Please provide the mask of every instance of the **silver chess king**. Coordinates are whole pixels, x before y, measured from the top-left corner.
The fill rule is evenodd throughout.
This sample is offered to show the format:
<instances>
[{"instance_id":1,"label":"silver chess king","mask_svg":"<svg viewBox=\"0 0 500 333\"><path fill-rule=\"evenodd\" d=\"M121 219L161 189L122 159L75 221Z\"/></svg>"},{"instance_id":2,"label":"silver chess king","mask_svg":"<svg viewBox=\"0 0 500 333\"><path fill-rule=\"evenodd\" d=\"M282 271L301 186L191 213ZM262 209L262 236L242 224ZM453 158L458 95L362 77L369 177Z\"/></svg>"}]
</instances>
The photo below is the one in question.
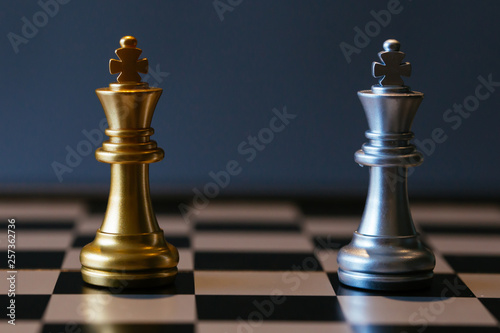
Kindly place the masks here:
<instances>
[{"instance_id":1,"label":"silver chess king","mask_svg":"<svg viewBox=\"0 0 500 333\"><path fill-rule=\"evenodd\" d=\"M358 91L358 96L362 104L368 121L369 129L365 134L368 141L355 154L355 160L358 164L370 167L370 183L365 208L359 228L354 233L352 241L341 249L338 256L338 273L340 282L346 285L359 288L381 290L399 290L421 288L428 286L432 280L435 261L433 253L422 244L415 229L410 212L407 189L407 168L420 165L423 161L423 157L410 142L414 135L411 131L411 125L417 110L423 99L423 93L410 90L404 83L400 76L410 77L411 71L410 63L402 61L405 55L400 49L400 44L397 40L389 39L383 44L384 50L378 54L382 63L374 62L372 66L373 77L380 78L379 84L372 86L371 90Z\"/></svg>"}]
</instances>

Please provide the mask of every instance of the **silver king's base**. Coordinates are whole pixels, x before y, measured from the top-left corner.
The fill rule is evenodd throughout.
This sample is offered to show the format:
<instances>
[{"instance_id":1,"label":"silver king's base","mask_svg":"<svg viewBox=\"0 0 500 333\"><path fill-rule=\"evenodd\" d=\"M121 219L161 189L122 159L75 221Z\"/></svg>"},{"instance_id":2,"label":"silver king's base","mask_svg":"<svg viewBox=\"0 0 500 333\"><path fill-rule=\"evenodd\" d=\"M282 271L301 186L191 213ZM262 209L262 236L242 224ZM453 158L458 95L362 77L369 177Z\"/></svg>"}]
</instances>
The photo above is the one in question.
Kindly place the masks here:
<instances>
[{"instance_id":1,"label":"silver king's base","mask_svg":"<svg viewBox=\"0 0 500 333\"><path fill-rule=\"evenodd\" d=\"M338 259L342 264L338 271L339 281L348 286L365 289L382 290L404 290L424 288L429 286L432 280L435 261L434 256L431 251L421 244L417 236L385 237L363 235L355 232L351 243L340 250Z\"/></svg>"}]
</instances>

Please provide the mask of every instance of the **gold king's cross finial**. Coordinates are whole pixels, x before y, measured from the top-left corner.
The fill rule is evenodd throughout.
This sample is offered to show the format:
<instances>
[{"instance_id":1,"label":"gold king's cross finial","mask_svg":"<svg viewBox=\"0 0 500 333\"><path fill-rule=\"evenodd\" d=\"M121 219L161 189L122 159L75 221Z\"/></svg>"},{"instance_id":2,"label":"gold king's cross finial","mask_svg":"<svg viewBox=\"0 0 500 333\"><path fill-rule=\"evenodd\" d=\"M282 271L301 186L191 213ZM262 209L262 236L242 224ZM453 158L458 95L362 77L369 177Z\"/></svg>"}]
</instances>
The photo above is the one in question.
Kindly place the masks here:
<instances>
[{"instance_id":1,"label":"gold king's cross finial","mask_svg":"<svg viewBox=\"0 0 500 333\"><path fill-rule=\"evenodd\" d=\"M136 37L126 36L120 39L121 48L117 49L115 52L120 60L110 59L109 65L110 73L115 74L120 73L116 81L120 83L131 82L141 82L141 78L138 72L143 73L147 73L148 69L148 61L146 58L138 59L143 50L136 47L137 43Z\"/></svg>"}]
</instances>

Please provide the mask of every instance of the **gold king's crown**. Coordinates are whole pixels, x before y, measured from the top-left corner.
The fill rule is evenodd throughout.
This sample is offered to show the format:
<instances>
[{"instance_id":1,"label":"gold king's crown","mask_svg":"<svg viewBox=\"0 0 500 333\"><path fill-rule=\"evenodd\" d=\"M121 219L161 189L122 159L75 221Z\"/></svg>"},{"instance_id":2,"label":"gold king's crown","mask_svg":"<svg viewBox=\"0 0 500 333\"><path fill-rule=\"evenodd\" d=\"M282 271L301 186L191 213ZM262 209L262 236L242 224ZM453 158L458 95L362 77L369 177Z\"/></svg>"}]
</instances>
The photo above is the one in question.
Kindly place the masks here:
<instances>
[{"instance_id":1,"label":"gold king's crown","mask_svg":"<svg viewBox=\"0 0 500 333\"><path fill-rule=\"evenodd\" d=\"M138 59L143 50L137 48L137 39L131 36L124 36L120 41L121 48L117 49L115 52L120 60L110 59L109 68L111 74L115 74L120 73L117 79L117 83L136 82L141 82L141 78L138 72L146 74L148 70L148 61L146 58Z\"/></svg>"}]
</instances>

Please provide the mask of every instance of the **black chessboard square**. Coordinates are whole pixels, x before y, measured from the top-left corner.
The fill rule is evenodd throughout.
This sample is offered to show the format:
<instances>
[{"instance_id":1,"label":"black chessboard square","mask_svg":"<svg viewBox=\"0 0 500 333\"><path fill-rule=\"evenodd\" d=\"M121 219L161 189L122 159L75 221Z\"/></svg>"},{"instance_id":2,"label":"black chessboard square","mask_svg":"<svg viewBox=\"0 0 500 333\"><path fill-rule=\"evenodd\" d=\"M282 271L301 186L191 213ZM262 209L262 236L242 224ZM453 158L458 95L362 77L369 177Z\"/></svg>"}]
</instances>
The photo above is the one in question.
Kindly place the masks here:
<instances>
[{"instance_id":1,"label":"black chessboard square","mask_svg":"<svg viewBox=\"0 0 500 333\"><path fill-rule=\"evenodd\" d=\"M145 333L194 333L195 331L194 325L190 324L115 324L102 324L102 323L94 325L90 324L83 324L69 323L67 324L47 324L43 326L42 333L70 332L93 333L111 332L130 333L138 333L136 332Z\"/></svg>"},{"instance_id":2,"label":"black chessboard square","mask_svg":"<svg viewBox=\"0 0 500 333\"><path fill-rule=\"evenodd\" d=\"M344 319L339 303L336 296L259 296L197 295L196 299L198 318L201 320L228 320L237 321L259 322L263 320L288 321L343 321Z\"/></svg>"},{"instance_id":3,"label":"black chessboard square","mask_svg":"<svg viewBox=\"0 0 500 333\"><path fill-rule=\"evenodd\" d=\"M16 269L58 269L62 266L62 262L64 258L65 252L63 251L20 251L16 253ZM5 260L0 262L0 269L7 269L7 260ZM0 257L7 258L7 252L4 251L0 252Z\"/></svg>"},{"instance_id":4,"label":"black chessboard square","mask_svg":"<svg viewBox=\"0 0 500 333\"><path fill-rule=\"evenodd\" d=\"M360 219L364 210L365 202L358 200L333 200L329 201L321 200L313 199L315 200L303 200L298 203L303 214L307 216L330 216L334 215L339 216L359 216Z\"/></svg>"},{"instance_id":5,"label":"black chessboard square","mask_svg":"<svg viewBox=\"0 0 500 333\"><path fill-rule=\"evenodd\" d=\"M316 249L324 250L329 249L334 250L338 250L342 247L349 244L352 238L348 237L340 238L336 237L322 236L318 236L313 238L314 245Z\"/></svg>"},{"instance_id":6,"label":"black chessboard square","mask_svg":"<svg viewBox=\"0 0 500 333\"><path fill-rule=\"evenodd\" d=\"M190 238L186 236L175 236L167 235L166 237L166 241L173 245L177 248L189 248L191 245Z\"/></svg>"},{"instance_id":7,"label":"black chessboard square","mask_svg":"<svg viewBox=\"0 0 500 333\"><path fill-rule=\"evenodd\" d=\"M460 273L500 273L500 256L490 255L481 256L477 255L444 255L445 259L455 272Z\"/></svg>"},{"instance_id":8,"label":"black chessboard square","mask_svg":"<svg viewBox=\"0 0 500 333\"><path fill-rule=\"evenodd\" d=\"M195 252L195 270L242 270L265 271L285 271L292 270L315 271L322 271L322 266L312 253L277 253L243 252Z\"/></svg>"},{"instance_id":9,"label":"black chessboard square","mask_svg":"<svg viewBox=\"0 0 500 333\"><path fill-rule=\"evenodd\" d=\"M75 223L71 220L63 220L59 221L47 220L42 220L32 221L20 219L21 220L16 220L16 230L42 230L46 231L53 230L69 230L73 229ZM0 222L0 230L7 230L7 222Z\"/></svg>"},{"instance_id":10,"label":"black chessboard square","mask_svg":"<svg viewBox=\"0 0 500 333\"><path fill-rule=\"evenodd\" d=\"M245 231L254 232L300 232L301 230L300 225L296 223L284 223L264 222L260 221L257 223L251 221L245 222L238 221L238 223L218 223L210 222L198 221L195 228L198 231L228 232L247 232Z\"/></svg>"},{"instance_id":11,"label":"black chessboard square","mask_svg":"<svg viewBox=\"0 0 500 333\"><path fill-rule=\"evenodd\" d=\"M499 322L500 322L500 298L479 298L480 301Z\"/></svg>"},{"instance_id":12,"label":"black chessboard square","mask_svg":"<svg viewBox=\"0 0 500 333\"><path fill-rule=\"evenodd\" d=\"M466 285L456 274L435 274L429 287L423 289L396 291L381 291L367 290L349 287L340 283L337 273L328 273L328 277L337 296L386 296L423 297L441 298L460 297L475 297L471 290Z\"/></svg>"},{"instance_id":13,"label":"black chessboard square","mask_svg":"<svg viewBox=\"0 0 500 333\"><path fill-rule=\"evenodd\" d=\"M82 236L79 236L74 239L72 246L74 248L79 248L83 247L93 241L95 237L95 235L86 235Z\"/></svg>"},{"instance_id":14,"label":"black chessboard square","mask_svg":"<svg viewBox=\"0 0 500 333\"><path fill-rule=\"evenodd\" d=\"M4 310L3 318L6 322L10 318L6 316L10 310L6 308L9 307L11 303L11 299L15 299L15 320L28 320L41 319L44 313L50 298L50 295L20 295L16 294L16 296L12 298L8 297L8 295L0 295L0 306L3 312Z\"/></svg>"},{"instance_id":15,"label":"black chessboard square","mask_svg":"<svg viewBox=\"0 0 500 333\"><path fill-rule=\"evenodd\" d=\"M179 272L173 284L161 287L151 288L110 288L94 286L86 283L82 280L81 272L61 272L56 283L54 290L54 294L107 294L136 295L134 294L148 295L152 294L165 295L186 294L190 295L194 294L194 277L192 272Z\"/></svg>"},{"instance_id":16,"label":"black chessboard square","mask_svg":"<svg viewBox=\"0 0 500 333\"><path fill-rule=\"evenodd\" d=\"M500 226L478 226L471 222L471 225L440 225L436 223L424 224L420 224L421 230L428 234L458 235L500 235Z\"/></svg>"}]
</instances>

